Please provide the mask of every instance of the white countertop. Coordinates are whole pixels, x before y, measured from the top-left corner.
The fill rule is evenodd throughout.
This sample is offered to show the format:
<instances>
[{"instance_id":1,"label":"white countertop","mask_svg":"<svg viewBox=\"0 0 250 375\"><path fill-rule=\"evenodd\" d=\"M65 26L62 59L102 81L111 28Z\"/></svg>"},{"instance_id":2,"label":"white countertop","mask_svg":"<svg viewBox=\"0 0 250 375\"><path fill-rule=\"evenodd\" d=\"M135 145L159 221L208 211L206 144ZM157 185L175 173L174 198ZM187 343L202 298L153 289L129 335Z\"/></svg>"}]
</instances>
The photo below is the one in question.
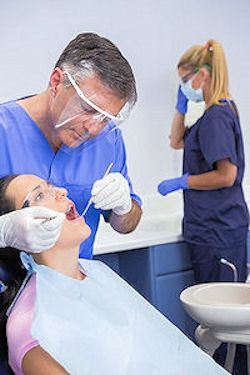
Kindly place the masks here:
<instances>
[{"instance_id":1,"label":"white countertop","mask_svg":"<svg viewBox=\"0 0 250 375\"><path fill-rule=\"evenodd\" d=\"M163 197L158 194L150 195L143 198L143 213L142 218L137 228L131 234L120 234L113 230L110 225L101 220L97 234L94 247L94 255L102 254L142 248L154 245L158 245L166 243L176 242L182 240L181 231L181 225L183 214L183 208L182 191L171 193L168 197ZM250 210L250 186L244 186L245 196L249 208Z\"/></svg>"}]
</instances>

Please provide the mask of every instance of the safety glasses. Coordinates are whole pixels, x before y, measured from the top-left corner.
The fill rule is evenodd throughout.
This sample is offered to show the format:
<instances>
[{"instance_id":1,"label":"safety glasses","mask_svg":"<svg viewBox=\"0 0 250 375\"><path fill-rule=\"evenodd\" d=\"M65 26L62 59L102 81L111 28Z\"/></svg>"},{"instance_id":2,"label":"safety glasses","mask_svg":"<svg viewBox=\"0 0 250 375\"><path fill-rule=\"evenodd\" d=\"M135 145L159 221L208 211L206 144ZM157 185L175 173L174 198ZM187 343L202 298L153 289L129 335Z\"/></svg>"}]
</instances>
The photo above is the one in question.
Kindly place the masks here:
<instances>
[{"instance_id":1,"label":"safety glasses","mask_svg":"<svg viewBox=\"0 0 250 375\"><path fill-rule=\"evenodd\" d=\"M193 75L197 73L194 71L192 71L190 72L185 75L181 77L180 78L180 83L182 84L186 84Z\"/></svg>"},{"instance_id":2,"label":"safety glasses","mask_svg":"<svg viewBox=\"0 0 250 375\"><path fill-rule=\"evenodd\" d=\"M71 75L66 71L64 71L64 73L75 90L77 94L81 99L84 102L85 106L83 107L83 111L91 116L93 120L94 120L101 123L106 124L110 121L112 121L117 125L124 121L125 117L128 117L123 115L123 112L126 107L126 111L127 109L127 104L125 104L125 105L121 111L117 116L115 116L106 111L102 109L85 96L84 94ZM64 125L63 123L60 123L55 126L56 128L60 127ZM94 114L93 112L94 109Z\"/></svg>"},{"instance_id":3,"label":"safety glasses","mask_svg":"<svg viewBox=\"0 0 250 375\"><path fill-rule=\"evenodd\" d=\"M211 66L209 64L205 63L203 64L199 65L201 66L196 67L191 71L185 75L181 77L180 76L180 80L181 84L186 84L192 76L198 73L200 69L200 68L205 67L210 73L211 71Z\"/></svg>"},{"instance_id":4,"label":"safety glasses","mask_svg":"<svg viewBox=\"0 0 250 375\"><path fill-rule=\"evenodd\" d=\"M55 199L56 195L56 187L52 185L47 182L42 182L42 183L35 186L28 192L24 200L23 207L38 206L43 205L45 201L53 199Z\"/></svg>"}]
</instances>

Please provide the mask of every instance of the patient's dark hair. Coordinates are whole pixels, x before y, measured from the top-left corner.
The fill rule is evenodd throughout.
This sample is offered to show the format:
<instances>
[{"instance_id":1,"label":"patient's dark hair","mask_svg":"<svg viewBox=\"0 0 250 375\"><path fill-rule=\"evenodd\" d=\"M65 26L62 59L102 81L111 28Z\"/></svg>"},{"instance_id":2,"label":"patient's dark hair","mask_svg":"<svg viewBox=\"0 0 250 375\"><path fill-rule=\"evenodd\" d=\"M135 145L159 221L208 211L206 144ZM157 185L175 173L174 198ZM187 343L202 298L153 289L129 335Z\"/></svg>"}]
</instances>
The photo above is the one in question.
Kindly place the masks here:
<instances>
[{"instance_id":1,"label":"patient's dark hair","mask_svg":"<svg viewBox=\"0 0 250 375\"><path fill-rule=\"evenodd\" d=\"M19 250L13 248L7 247L9 248L0 248L0 279L7 287L6 291L0 294L0 357L2 362L6 362L5 363L7 367L7 348L6 329L6 325L7 319L6 312L21 285L21 284L27 273L25 269L22 265L19 255ZM11 199L7 199L6 194L6 190L9 184L17 175L13 175L11 176L7 176L0 178L0 216L15 210L16 209L15 204Z\"/></svg>"}]
</instances>

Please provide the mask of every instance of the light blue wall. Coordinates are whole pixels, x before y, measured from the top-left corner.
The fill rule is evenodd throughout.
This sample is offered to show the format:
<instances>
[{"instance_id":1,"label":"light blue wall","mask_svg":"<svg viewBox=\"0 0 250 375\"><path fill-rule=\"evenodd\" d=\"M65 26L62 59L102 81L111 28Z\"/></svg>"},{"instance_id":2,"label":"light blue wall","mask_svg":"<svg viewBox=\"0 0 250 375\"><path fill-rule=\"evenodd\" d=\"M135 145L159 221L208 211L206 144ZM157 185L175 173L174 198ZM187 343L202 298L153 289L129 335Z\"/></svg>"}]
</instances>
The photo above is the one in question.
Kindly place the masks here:
<instances>
[{"instance_id":1,"label":"light blue wall","mask_svg":"<svg viewBox=\"0 0 250 375\"><path fill-rule=\"evenodd\" d=\"M188 0L153 0L112 0L108 1L100 0L85 1L81 0L44 0L39 2L31 0L1 0L0 12L1 58L0 65L0 101L45 90L50 71L64 46L78 33L84 31L94 31L108 37L118 45L133 66L137 79L139 94L139 101L130 119L123 125L127 145L130 174L138 191L143 194L154 193L157 182L163 178L175 176L180 169L180 155L168 147L168 135L174 106L176 81L175 64L184 50L195 43L203 43L210 37L220 40L224 45L229 64L231 91L239 106L246 145L246 161L250 160L250 91L250 71L249 67L250 49L249 37L250 33L249 19L250 4L248 0L231 1L225 0ZM250 170L249 163L245 182L250 183Z\"/></svg>"}]
</instances>

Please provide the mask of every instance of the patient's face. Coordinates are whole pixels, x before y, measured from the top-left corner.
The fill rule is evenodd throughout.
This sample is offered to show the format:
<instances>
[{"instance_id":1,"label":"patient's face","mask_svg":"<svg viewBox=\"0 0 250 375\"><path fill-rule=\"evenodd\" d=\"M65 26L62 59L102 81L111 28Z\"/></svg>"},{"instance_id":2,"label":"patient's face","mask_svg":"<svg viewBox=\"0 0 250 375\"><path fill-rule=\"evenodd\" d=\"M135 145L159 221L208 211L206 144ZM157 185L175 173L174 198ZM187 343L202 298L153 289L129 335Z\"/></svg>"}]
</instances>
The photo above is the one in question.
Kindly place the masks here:
<instances>
[{"instance_id":1,"label":"patient's face","mask_svg":"<svg viewBox=\"0 0 250 375\"><path fill-rule=\"evenodd\" d=\"M47 207L55 211L65 213L66 217L62 229L59 241L63 241L71 245L73 241L81 243L84 240L90 235L90 229L86 224L83 218L76 211L74 203L67 198L67 190L62 188L58 188L48 184L45 180L33 175L20 175L13 179L9 184L6 190L6 197L14 201L16 209L20 209L25 206L40 206Z\"/></svg>"}]
</instances>

